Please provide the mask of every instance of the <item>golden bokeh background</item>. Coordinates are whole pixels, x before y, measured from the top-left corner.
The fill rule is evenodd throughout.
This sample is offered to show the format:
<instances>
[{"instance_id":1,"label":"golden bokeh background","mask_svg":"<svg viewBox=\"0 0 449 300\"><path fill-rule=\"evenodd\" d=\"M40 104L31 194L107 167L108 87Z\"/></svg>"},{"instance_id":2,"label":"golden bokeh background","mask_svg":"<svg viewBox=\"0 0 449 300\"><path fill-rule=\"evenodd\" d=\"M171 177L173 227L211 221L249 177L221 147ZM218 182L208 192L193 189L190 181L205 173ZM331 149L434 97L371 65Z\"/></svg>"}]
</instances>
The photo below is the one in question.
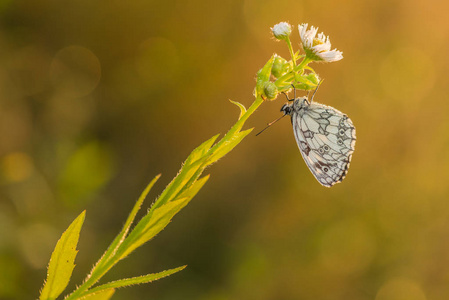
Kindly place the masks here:
<instances>
[{"instance_id":1,"label":"golden bokeh background","mask_svg":"<svg viewBox=\"0 0 449 300\"><path fill-rule=\"evenodd\" d=\"M111 271L102 282L155 272L187 264L186 270L155 283L119 290L113 299L195 299L206 300L245 299L394 300L432 300L449 298L449 143L448 58L449 34L448 3L443 1L329 1L277 1L235 0L213 1L107 1L5 0L0 5L0 299L36 299L45 277L48 260L59 236L84 208L88 212L81 234L75 271L68 290L79 284L121 227L135 200L152 177L161 172L163 176L152 191L148 206L175 174L192 149L218 132L225 133L238 118L238 110L228 99L251 105L256 73L274 52L288 58L287 46L271 38L270 27L283 20L295 25L292 38L296 50L299 46L297 23L310 23L329 35L333 46L344 52L344 60L335 63L312 65L324 80L315 101L336 107L350 116L357 129L357 145L347 179L329 190L320 186L306 168L295 143L290 123L286 118L256 138L252 133L234 151L207 170L212 176L207 185L158 237L137 251ZM279 115L284 96L262 105L245 126L259 129Z\"/></svg>"}]
</instances>

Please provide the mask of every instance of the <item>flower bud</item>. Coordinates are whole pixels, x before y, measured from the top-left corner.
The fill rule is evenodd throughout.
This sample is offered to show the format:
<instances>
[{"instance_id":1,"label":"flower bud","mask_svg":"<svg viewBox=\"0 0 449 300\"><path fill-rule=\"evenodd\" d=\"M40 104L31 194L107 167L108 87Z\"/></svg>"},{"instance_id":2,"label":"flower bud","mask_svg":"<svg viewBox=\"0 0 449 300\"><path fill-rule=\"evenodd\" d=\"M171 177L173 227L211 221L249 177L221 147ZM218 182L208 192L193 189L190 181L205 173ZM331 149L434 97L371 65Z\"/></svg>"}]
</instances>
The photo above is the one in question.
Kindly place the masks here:
<instances>
[{"instance_id":1,"label":"flower bud","mask_svg":"<svg viewBox=\"0 0 449 300\"><path fill-rule=\"evenodd\" d=\"M274 61L271 71L272 75L277 78L278 78L290 71L292 68L291 63L289 62L285 59L281 57L276 55Z\"/></svg>"},{"instance_id":2,"label":"flower bud","mask_svg":"<svg viewBox=\"0 0 449 300\"><path fill-rule=\"evenodd\" d=\"M282 40L286 40L289 36L291 33L291 25L285 22L281 22L281 23L276 24L272 29L273 34L277 39Z\"/></svg>"},{"instance_id":3,"label":"flower bud","mask_svg":"<svg viewBox=\"0 0 449 300\"><path fill-rule=\"evenodd\" d=\"M275 84L271 82L267 82L264 87L264 93L268 100L274 100L277 96L279 92L278 89Z\"/></svg>"}]
</instances>

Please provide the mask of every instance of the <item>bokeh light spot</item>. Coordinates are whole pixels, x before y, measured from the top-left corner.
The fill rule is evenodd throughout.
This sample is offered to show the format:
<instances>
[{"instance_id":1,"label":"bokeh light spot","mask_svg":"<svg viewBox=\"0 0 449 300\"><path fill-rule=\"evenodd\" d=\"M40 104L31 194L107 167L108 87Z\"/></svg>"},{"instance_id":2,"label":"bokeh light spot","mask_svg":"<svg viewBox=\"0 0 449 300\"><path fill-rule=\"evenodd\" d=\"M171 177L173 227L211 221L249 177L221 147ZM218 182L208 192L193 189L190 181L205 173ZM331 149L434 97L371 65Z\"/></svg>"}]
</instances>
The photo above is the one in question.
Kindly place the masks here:
<instances>
[{"instance_id":1,"label":"bokeh light spot","mask_svg":"<svg viewBox=\"0 0 449 300\"><path fill-rule=\"evenodd\" d=\"M427 299L424 293L420 287L417 283L411 280L402 278L398 278L389 281L381 287L376 296L375 300L425 300Z\"/></svg>"},{"instance_id":2,"label":"bokeh light spot","mask_svg":"<svg viewBox=\"0 0 449 300\"><path fill-rule=\"evenodd\" d=\"M86 48L79 46L70 46L60 50L55 56L51 64L50 71L50 76L55 87L58 91L62 92L65 96L74 98L86 96L93 91L100 81L101 73L101 68L100 61L93 52Z\"/></svg>"},{"instance_id":3,"label":"bokeh light spot","mask_svg":"<svg viewBox=\"0 0 449 300\"><path fill-rule=\"evenodd\" d=\"M60 197L69 205L83 204L87 200L109 181L115 172L115 161L113 153L110 147L97 141L91 141L78 149L70 156L59 180L59 186Z\"/></svg>"},{"instance_id":4,"label":"bokeh light spot","mask_svg":"<svg viewBox=\"0 0 449 300\"><path fill-rule=\"evenodd\" d=\"M32 160L27 154L19 152L15 152L5 156L2 160L1 166L3 175L7 181L18 182L27 179L32 173L34 168Z\"/></svg>"}]
</instances>

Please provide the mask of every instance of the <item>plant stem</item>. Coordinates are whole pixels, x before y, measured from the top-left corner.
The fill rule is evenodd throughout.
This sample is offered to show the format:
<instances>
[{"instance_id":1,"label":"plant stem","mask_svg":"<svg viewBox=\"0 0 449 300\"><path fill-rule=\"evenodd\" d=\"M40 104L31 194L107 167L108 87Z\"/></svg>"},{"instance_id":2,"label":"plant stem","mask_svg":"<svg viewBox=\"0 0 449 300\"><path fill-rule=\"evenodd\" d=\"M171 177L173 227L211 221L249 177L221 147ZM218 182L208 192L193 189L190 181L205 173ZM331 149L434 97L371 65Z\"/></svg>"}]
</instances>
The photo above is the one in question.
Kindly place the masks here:
<instances>
[{"instance_id":1,"label":"plant stem","mask_svg":"<svg viewBox=\"0 0 449 300\"><path fill-rule=\"evenodd\" d=\"M275 81L275 85L279 88L281 88L285 86L286 82L291 83L295 78L295 74L299 73L299 71L302 71L307 64L312 61L312 60L306 57L304 57L304 58L299 65L295 66L292 71L289 72L280 77Z\"/></svg>"},{"instance_id":2,"label":"plant stem","mask_svg":"<svg viewBox=\"0 0 449 300\"><path fill-rule=\"evenodd\" d=\"M291 42L289 38L290 37L287 37L286 42L292 58L293 67L295 68L296 66L296 61L294 53Z\"/></svg>"},{"instance_id":3,"label":"plant stem","mask_svg":"<svg viewBox=\"0 0 449 300\"><path fill-rule=\"evenodd\" d=\"M311 59L310 59L306 56L296 68L293 69L296 71L298 71L304 69L304 68L308 63L312 61Z\"/></svg>"}]
</instances>

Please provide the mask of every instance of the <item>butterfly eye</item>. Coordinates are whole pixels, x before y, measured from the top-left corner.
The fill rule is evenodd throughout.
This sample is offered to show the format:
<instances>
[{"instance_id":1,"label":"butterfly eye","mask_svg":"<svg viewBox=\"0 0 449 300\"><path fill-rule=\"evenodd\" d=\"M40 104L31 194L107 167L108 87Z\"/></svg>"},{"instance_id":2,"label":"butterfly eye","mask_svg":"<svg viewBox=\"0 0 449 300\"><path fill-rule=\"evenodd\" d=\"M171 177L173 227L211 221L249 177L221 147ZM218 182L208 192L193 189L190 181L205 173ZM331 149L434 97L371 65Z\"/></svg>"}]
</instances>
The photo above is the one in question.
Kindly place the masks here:
<instances>
[{"instance_id":1,"label":"butterfly eye","mask_svg":"<svg viewBox=\"0 0 449 300\"><path fill-rule=\"evenodd\" d=\"M340 146L341 145L343 144L343 141L340 139L338 139L337 142Z\"/></svg>"},{"instance_id":2,"label":"butterfly eye","mask_svg":"<svg viewBox=\"0 0 449 300\"><path fill-rule=\"evenodd\" d=\"M280 111L283 112L288 115L292 112L292 107L290 105L286 104L285 104L282 106Z\"/></svg>"},{"instance_id":3,"label":"butterfly eye","mask_svg":"<svg viewBox=\"0 0 449 300\"><path fill-rule=\"evenodd\" d=\"M285 112L287 105L288 104L284 104L281 108L280 112L281 110L281 112Z\"/></svg>"},{"instance_id":4,"label":"butterfly eye","mask_svg":"<svg viewBox=\"0 0 449 300\"><path fill-rule=\"evenodd\" d=\"M326 167L323 168L324 172L328 172L330 170Z\"/></svg>"},{"instance_id":5,"label":"butterfly eye","mask_svg":"<svg viewBox=\"0 0 449 300\"><path fill-rule=\"evenodd\" d=\"M344 129L340 129L339 132L340 135L344 135L345 134L345 130Z\"/></svg>"},{"instance_id":6,"label":"butterfly eye","mask_svg":"<svg viewBox=\"0 0 449 300\"><path fill-rule=\"evenodd\" d=\"M325 145L324 148L324 149L326 152L329 151L330 147L329 149L329 146Z\"/></svg>"},{"instance_id":7,"label":"butterfly eye","mask_svg":"<svg viewBox=\"0 0 449 300\"><path fill-rule=\"evenodd\" d=\"M321 147L317 150L322 154L324 153L324 149Z\"/></svg>"}]
</instances>

